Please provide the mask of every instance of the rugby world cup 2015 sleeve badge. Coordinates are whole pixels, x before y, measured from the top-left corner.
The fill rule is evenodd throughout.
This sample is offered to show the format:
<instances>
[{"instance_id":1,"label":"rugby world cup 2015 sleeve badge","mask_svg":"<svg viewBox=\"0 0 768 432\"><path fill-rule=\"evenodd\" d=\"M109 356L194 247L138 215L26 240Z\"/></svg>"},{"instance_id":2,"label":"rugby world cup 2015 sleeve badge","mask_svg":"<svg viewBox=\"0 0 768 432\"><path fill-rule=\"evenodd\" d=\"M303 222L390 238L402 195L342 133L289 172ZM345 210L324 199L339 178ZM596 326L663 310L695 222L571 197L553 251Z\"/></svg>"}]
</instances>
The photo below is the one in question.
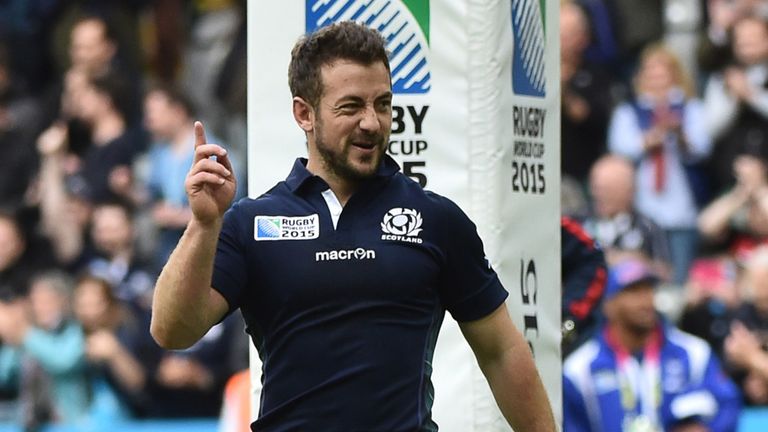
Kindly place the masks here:
<instances>
[{"instance_id":1,"label":"rugby world cup 2015 sleeve badge","mask_svg":"<svg viewBox=\"0 0 768 432\"><path fill-rule=\"evenodd\" d=\"M319 218L317 214L304 216L255 216L254 221L254 240L259 241L296 240L309 240L319 238Z\"/></svg>"}]
</instances>

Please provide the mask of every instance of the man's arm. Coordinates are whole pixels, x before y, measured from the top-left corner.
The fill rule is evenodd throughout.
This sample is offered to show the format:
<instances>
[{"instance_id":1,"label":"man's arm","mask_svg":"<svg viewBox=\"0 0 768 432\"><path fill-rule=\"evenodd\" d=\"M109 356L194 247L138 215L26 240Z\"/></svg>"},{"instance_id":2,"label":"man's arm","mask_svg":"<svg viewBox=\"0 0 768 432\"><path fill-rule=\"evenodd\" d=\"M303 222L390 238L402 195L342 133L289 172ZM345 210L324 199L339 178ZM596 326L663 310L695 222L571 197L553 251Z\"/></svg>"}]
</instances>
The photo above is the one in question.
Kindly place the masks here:
<instances>
[{"instance_id":1,"label":"man's arm","mask_svg":"<svg viewBox=\"0 0 768 432\"><path fill-rule=\"evenodd\" d=\"M556 428L554 419L543 384L535 366L531 352L521 333L517 330L510 318L504 303L488 316L475 321L460 323L460 328L474 352L480 367L487 379L498 405L504 416L516 432L538 431L555 432Z\"/></svg>"},{"instance_id":2,"label":"man's arm","mask_svg":"<svg viewBox=\"0 0 768 432\"><path fill-rule=\"evenodd\" d=\"M201 123L195 122L196 139L194 163L187 176L185 185L193 216L182 237L159 276L154 292L151 326L151 334L161 347L168 349L182 349L191 346L225 315L229 308L227 300L210 286L217 243L224 213L232 201L236 187L236 180L225 150L219 146L206 143L204 130Z\"/></svg>"}]
</instances>

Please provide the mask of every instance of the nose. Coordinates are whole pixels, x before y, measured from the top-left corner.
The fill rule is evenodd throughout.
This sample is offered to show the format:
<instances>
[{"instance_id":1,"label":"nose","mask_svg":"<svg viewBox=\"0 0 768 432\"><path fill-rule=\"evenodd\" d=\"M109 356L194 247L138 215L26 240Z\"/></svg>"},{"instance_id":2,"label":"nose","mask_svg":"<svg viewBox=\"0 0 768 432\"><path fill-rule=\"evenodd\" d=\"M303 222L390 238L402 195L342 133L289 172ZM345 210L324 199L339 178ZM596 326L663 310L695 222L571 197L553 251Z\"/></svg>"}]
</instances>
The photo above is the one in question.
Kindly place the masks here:
<instances>
[{"instance_id":1,"label":"nose","mask_svg":"<svg viewBox=\"0 0 768 432\"><path fill-rule=\"evenodd\" d=\"M378 132L381 128L381 123L379 119L378 115L376 111L373 107L369 106L365 108L362 114L362 118L360 119L359 126L362 130L369 133L373 133Z\"/></svg>"}]
</instances>

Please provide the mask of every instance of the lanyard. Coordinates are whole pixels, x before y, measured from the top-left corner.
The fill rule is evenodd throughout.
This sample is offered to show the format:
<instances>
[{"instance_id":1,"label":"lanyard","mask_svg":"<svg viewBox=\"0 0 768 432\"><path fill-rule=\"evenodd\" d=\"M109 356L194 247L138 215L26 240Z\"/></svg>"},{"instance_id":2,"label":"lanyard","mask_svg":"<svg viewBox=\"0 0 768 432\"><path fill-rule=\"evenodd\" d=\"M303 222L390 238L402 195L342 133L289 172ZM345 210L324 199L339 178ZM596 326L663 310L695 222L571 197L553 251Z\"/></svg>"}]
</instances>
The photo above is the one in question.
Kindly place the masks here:
<instances>
[{"instance_id":1,"label":"lanyard","mask_svg":"<svg viewBox=\"0 0 768 432\"><path fill-rule=\"evenodd\" d=\"M658 416L658 410L661 404L661 380L660 359L661 333L659 329L655 330L644 348L642 361L640 362L618 343L617 339L610 329L606 330L606 340L615 353L617 360L617 375L622 406L625 413L635 418L641 417L660 428Z\"/></svg>"}]
</instances>

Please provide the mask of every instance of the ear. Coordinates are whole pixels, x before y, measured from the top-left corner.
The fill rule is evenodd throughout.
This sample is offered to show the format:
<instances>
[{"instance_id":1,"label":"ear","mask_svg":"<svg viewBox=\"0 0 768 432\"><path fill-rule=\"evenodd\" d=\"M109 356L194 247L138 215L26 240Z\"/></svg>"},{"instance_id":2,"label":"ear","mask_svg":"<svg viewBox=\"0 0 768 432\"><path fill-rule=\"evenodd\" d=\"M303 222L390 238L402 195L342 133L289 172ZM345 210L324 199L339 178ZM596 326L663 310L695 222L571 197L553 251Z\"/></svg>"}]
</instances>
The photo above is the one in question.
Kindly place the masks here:
<instances>
[{"instance_id":1,"label":"ear","mask_svg":"<svg viewBox=\"0 0 768 432\"><path fill-rule=\"evenodd\" d=\"M301 129L308 133L313 131L314 127L314 119L315 121L314 111L310 104L300 97L297 96L293 98L293 105L292 107L294 118Z\"/></svg>"}]
</instances>

